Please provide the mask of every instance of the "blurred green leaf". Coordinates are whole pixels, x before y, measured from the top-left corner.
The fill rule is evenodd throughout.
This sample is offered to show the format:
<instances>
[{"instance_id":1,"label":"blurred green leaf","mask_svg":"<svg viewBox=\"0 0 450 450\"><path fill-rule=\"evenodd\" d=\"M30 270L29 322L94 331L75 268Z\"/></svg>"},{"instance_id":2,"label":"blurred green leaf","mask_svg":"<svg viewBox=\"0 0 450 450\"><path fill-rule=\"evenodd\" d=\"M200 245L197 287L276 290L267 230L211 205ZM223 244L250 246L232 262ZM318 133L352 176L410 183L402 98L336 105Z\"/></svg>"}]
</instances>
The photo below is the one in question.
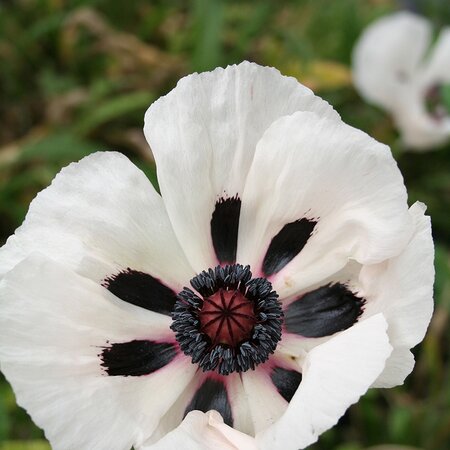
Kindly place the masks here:
<instances>
[{"instance_id":1,"label":"blurred green leaf","mask_svg":"<svg viewBox=\"0 0 450 450\"><path fill-rule=\"evenodd\" d=\"M347 444L343 444L336 447L335 450L363 450L363 447L356 443L345 443Z\"/></svg>"},{"instance_id":2,"label":"blurred green leaf","mask_svg":"<svg viewBox=\"0 0 450 450\"><path fill-rule=\"evenodd\" d=\"M30 42L42 38L42 36L49 33L54 32L61 26L61 22L64 20L65 14L62 10L61 12L56 12L50 15L44 15L37 20L35 22L31 27L25 30L22 36L22 40L21 45L25 45Z\"/></svg>"},{"instance_id":3,"label":"blurred green leaf","mask_svg":"<svg viewBox=\"0 0 450 450\"><path fill-rule=\"evenodd\" d=\"M237 26L239 26L239 32L237 36L237 41L233 47L231 58L232 62L239 62L242 58L242 54L245 54L248 50L254 38L265 29L264 28L273 16L275 7L274 3L269 0L264 0L252 5L243 5L241 3L234 5L235 12L234 14L239 16L239 22L237 22Z\"/></svg>"},{"instance_id":4,"label":"blurred green leaf","mask_svg":"<svg viewBox=\"0 0 450 450\"><path fill-rule=\"evenodd\" d=\"M75 77L69 75L65 75L59 74L49 68L45 68L42 72L39 77L39 83L43 92L49 96L54 96L68 91L76 87L76 81Z\"/></svg>"},{"instance_id":5,"label":"blurred green leaf","mask_svg":"<svg viewBox=\"0 0 450 450\"><path fill-rule=\"evenodd\" d=\"M80 138L69 131L58 131L32 143L26 144L20 154L19 160L22 162L35 161L57 162L76 161L93 152L99 149L98 145Z\"/></svg>"},{"instance_id":6,"label":"blurred green leaf","mask_svg":"<svg viewBox=\"0 0 450 450\"><path fill-rule=\"evenodd\" d=\"M158 192L159 192L159 184L157 178L157 174L156 165L154 164L150 164L146 162L138 161L134 161L135 164L145 173L147 177Z\"/></svg>"},{"instance_id":7,"label":"blurred green leaf","mask_svg":"<svg viewBox=\"0 0 450 450\"><path fill-rule=\"evenodd\" d=\"M392 442L397 443L404 444L408 442L409 432L411 428L412 413L410 409L399 405L395 408L390 411L390 415L388 423L389 429L389 435Z\"/></svg>"},{"instance_id":8,"label":"blurred green leaf","mask_svg":"<svg viewBox=\"0 0 450 450\"><path fill-rule=\"evenodd\" d=\"M193 13L194 19L193 33L194 41L194 46L192 58L192 64L193 70L198 71L210 70L222 64L222 36L224 13L224 6L222 0L195 0Z\"/></svg>"},{"instance_id":9,"label":"blurred green leaf","mask_svg":"<svg viewBox=\"0 0 450 450\"><path fill-rule=\"evenodd\" d=\"M9 433L10 427L10 420L8 412L7 393L8 389L6 385L0 385L0 442L7 439Z\"/></svg>"},{"instance_id":10,"label":"blurred green leaf","mask_svg":"<svg viewBox=\"0 0 450 450\"><path fill-rule=\"evenodd\" d=\"M0 450L51 450L50 446L47 442L39 440L40 441L7 441L0 444Z\"/></svg>"},{"instance_id":11,"label":"blurred green leaf","mask_svg":"<svg viewBox=\"0 0 450 450\"><path fill-rule=\"evenodd\" d=\"M146 91L135 92L119 95L111 99L106 100L88 111L82 116L79 122L75 125L74 129L76 133L83 136L88 134L100 126L117 118L126 118L127 114L142 110L142 114L155 99L155 95Z\"/></svg>"},{"instance_id":12,"label":"blurred green leaf","mask_svg":"<svg viewBox=\"0 0 450 450\"><path fill-rule=\"evenodd\" d=\"M441 87L441 94L443 102L444 105L449 113L450 115L450 84L446 84Z\"/></svg>"},{"instance_id":13,"label":"blurred green leaf","mask_svg":"<svg viewBox=\"0 0 450 450\"><path fill-rule=\"evenodd\" d=\"M445 247L440 244L436 244L435 249L435 285L434 285L436 301L447 308L450 313L450 299L444 297L445 290L450 288L450 255Z\"/></svg>"}]
</instances>

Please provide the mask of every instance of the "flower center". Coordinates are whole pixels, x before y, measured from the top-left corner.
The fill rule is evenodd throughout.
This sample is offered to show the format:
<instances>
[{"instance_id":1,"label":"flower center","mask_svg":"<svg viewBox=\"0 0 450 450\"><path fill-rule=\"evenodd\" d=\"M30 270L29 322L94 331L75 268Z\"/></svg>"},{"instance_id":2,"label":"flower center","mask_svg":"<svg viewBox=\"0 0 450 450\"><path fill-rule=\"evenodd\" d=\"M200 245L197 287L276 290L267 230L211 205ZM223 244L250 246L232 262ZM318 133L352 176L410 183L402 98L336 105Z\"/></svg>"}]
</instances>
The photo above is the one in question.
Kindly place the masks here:
<instances>
[{"instance_id":1,"label":"flower center","mask_svg":"<svg viewBox=\"0 0 450 450\"><path fill-rule=\"evenodd\" d=\"M204 298L203 305L199 313L200 322L202 331L207 334L214 345L219 344L225 344L231 346L235 346L241 341L249 339L252 331L257 321L254 312L254 304L249 300L238 290L231 291L221 288L216 293L209 297Z\"/></svg>"},{"instance_id":2,"label":"flower center","mask_svg":"<svg viewBox=\"0 0 450 450\"><path fill-rule=\"evenodd\" d=\"M439 84L435 84L429 88L425 95L425 100L426 108L428 112L435 120L439 121L441 120L450 114L450 85Z\"/></svg>"},{"instance_id":3,"label":"flower center","mask_svg":"<svg viewBox=\"0 0 450 450\"><path fill-rule=\"evenodd\" d=\"M216 371L224 376L234 372L244 372L267 360L274 351L281 336L282 319L283 315L277 293L273 290L270 282L264 278L253 278L249 267L236 264L217 267L201 273L191 280L191 285L196 292L186 287L179 293L172 315L173 321L171 328L175 333L181 349L187 355L205 371Z\"/></svg>"}]
</instances>

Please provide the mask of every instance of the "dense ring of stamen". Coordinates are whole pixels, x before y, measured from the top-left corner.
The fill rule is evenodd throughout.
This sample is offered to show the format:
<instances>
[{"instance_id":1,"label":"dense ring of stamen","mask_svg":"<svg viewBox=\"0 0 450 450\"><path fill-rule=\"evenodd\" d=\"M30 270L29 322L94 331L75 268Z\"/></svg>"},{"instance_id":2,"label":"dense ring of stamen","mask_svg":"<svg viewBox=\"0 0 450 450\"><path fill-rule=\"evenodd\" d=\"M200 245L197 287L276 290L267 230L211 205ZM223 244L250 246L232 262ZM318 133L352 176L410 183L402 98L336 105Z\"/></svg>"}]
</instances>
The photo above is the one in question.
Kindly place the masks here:
<instances>
[{"instance_id":1,"label":"dense ring of stamen","mask_svg":"<svg viewBox=\"0 0 450 450\"><path fill-rule=\"evenodd\" d=\"M271 283L264 278L253 279L249 266L235 265L220 266L202 272L191 280L191 286L196 292L186 287L180 292L172 314L173 321L171 328L175 333L181 349L187 355L205 371L216 371L224 376L234 372L244 372L267 360L274 351L281 336L283 314L277 293L272 290Z\"/></svg>"}]
</instances>

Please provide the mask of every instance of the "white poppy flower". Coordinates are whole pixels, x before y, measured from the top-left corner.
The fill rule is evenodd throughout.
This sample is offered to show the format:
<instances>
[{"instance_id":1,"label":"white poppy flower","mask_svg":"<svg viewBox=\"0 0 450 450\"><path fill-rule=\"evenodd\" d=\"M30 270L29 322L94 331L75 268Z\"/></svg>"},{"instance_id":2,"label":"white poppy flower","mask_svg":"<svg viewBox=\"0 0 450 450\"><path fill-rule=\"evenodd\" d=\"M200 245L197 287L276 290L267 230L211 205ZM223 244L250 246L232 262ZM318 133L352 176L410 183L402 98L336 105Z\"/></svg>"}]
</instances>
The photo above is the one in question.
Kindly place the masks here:
<instances>
[{"instance_id":1,"label":"white poppy flower","mask_svg":"<svg viewBox=\"0 0 450 450\"><path fill-rule=\"evenodd\" d=\"M141 171L119 153L96 153L64 169L33 201L25 221L0 251L0 358L2 370L14 388L18 401L46 433L54 449L212 449L299 449L311 444L372 386L392 386L401 383L414 366L410 348L422 340L432 311L433 251L429 221L419 203L408 209L402 177L388 148L342 122L330 106L292 78L281 76L277 70L246 63L184 78L171 93L155 102L146 113L144 130L157 162L161 197Z\"/></svg>"},{"instance_id":2,"label":"white poppy flower","mask_svg":"<svg viewBox=\"0 0 450 450\"><path fill-rule=\"evenodd\" d=\"M353 55L353 76L355 85L363 97L391 113L398 128L405 146L410 149L419 151L443 144L450 139L450 112L443 99L444 88L450 84L450 27L444 28L440 33L436 42L432 43L433 28L431 23L426 19L408 12L398 12L380 19L369 26L364 32L355 47Z\"/></svg>"}]
</instances>

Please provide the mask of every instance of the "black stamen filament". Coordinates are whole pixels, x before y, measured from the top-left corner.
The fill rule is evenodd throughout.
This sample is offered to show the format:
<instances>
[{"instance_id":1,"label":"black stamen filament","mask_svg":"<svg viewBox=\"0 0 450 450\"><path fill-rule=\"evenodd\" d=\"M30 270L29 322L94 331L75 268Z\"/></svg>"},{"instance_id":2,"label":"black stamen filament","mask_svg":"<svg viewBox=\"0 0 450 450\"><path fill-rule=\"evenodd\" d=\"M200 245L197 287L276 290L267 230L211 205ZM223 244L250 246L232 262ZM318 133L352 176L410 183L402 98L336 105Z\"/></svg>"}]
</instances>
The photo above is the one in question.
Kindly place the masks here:
<instances>
[{"instance_id":1,"label":"black stamen filament","mask_svg":"<svg viewBox=\"0 0 450 450\"><path fill-rule=\"evenodd\" d=\"M179 293L172 315L173 321L171 326L183 352L187 355L205 371L216 371L224 376L234 372L244 372L267 360L274 351L281 336L282 319L283 315L277 293L273 291L270 282L263 278L253 279L249 267L236 264L217 267L201 273L191 280L191 286L196 292L186 287Z\"/></svg>"}]
</instances>

